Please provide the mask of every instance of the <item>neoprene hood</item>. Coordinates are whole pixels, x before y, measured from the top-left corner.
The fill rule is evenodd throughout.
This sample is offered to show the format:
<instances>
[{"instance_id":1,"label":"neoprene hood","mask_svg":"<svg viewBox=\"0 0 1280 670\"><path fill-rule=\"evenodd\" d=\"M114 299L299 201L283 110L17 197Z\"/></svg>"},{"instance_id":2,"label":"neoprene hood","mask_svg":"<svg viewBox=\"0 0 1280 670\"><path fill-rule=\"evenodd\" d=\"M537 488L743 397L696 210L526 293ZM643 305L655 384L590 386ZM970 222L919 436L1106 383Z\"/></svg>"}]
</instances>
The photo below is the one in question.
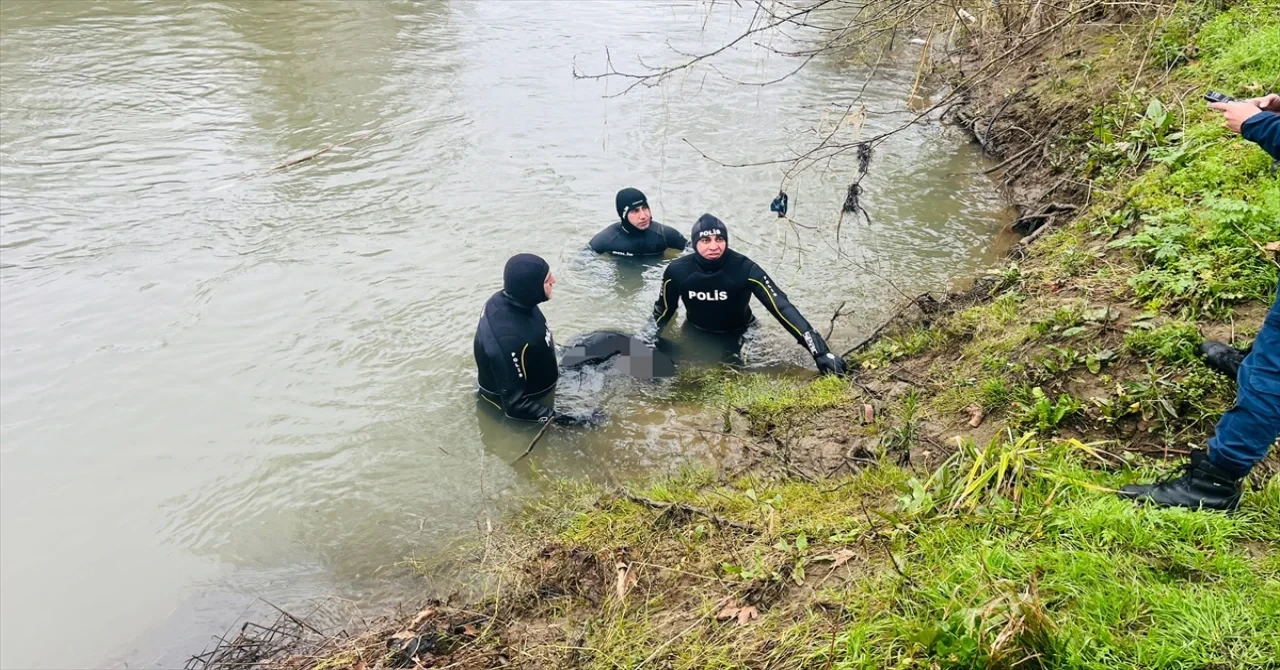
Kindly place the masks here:
<instances>
[{"instance_id":1,"label":"neoprene hood","mask_svg":"<svg viewBox=\"0 0 1280 670\"><path fill-rule=\"evenodd\" d=\"M531 307L547 300L543 285L550 270L549 264L537 255L521 253L511 257L506 263L503 274L503 291L510 297L525 306Z\"/></svg>"},{"instance_id":2,"label":"neoprene hood","mask_svg":"<svg viewBox=\"0 0 1280 670\"><path fill-rule=\"evenodd\" d=\"M729 235L726 224L711 214L707 213L699 217L692 229L690 240L693 245L697 264L705 271L710 272L717 271L729 254ZM725 239L726 245L725 253L719 258L713 261L705 258L697 250L697 243L700 238L720 235Z\"/></svg>"},{"instance_id":3,"label":"neoprene hood","mask_svg":"<svg viewBox=\"0 0 1280 670\"><path fill-rule=\"evenodd\" d=\"M632 210L642 206L648 207L647 199L644 193L637 189L633 188L624 188L617 193L615 199L615 207L620 220L624 227L632 231L637 230L629 222L626 215Z\"/></svg>"}]
</instances>

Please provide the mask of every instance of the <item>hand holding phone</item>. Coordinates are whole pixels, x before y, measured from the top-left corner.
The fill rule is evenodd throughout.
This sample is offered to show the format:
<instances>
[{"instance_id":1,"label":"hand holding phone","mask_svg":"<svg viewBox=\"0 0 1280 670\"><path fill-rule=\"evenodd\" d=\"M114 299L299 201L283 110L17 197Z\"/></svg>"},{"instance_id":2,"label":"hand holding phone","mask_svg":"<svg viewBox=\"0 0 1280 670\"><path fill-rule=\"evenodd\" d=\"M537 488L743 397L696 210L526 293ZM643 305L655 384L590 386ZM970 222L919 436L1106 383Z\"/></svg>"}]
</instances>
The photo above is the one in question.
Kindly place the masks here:
<instances>
[{"instance_id":1,"label":"hand holding phone","mask_svg":"<svg viewBox=\"0 0 1280 670\"><path fill-rule=\"evenodd\" d=\"M1251 101L1240 101L1217 92L1209 91L1204 96L1209 102L1209 107L1223 113L1224 120L1228 128L1235 133L1240 133L1243 124L1255 115L1264 113L1262 109Z\"/></svg>"}]
</instances>

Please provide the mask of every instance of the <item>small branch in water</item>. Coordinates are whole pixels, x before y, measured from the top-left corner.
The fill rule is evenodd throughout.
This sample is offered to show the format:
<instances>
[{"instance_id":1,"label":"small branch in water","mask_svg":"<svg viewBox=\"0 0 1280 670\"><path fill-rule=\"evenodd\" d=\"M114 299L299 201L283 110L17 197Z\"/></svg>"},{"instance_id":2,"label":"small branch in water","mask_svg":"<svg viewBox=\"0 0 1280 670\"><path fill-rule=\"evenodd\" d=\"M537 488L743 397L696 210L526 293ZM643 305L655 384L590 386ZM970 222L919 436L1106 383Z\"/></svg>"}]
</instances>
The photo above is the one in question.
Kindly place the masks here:
<instances>
[{"instance_id":1,"label":"small branch in water","mask_svg":"<svg viewBox=\"0 0 1280 670\"><path fill-rule=\"evenodd\" d=\"M829 340L834 330L835 321L842 315L842 311L846 304L846 301L842 301L835 311L830 320L829 327L824 339Z\"/></svg>"},{"instance_id":2,"label":"small branch in water","mask_svg":"<svg viewBox=\"0 0 1280 670\"><path fill-rule=\"evenodd\" d=\"M211 191L216 192L230 188L240 182L256 176L260 176L282 170L309 161L334 149L345 147L366 139L380 133L412 124L432 120L436 116L423 116L387 126L379 126L356 135L345 141L327 146L294 159L283 161L271 167L247 173Z\"/></svg>"},{"instance_id":3,"label":"small branch in water","mask_svg":"<svg viewBox=\"0 0 1280 670\"><path fill-rule=\"evenodd\" d=\"M549 419L544 422L542 427L530 443L525 451L516 459L511 464L513 466L521 461L529 455L548 429L552 423L553 419Z\"/></svg>"},{"instance_id":4,"label":"small branch in water","mask_svg":"<svg viewBox=\"0 0 1280 670\"><path fill-rule=\"evenodd\" d=\"M299 157L295 159L284 161L270 168L271 171L287 168L313 159L334 149L344 147L366 138L377 132L377 128L360 134L344 142L330 145Z\"/></svg>"}]
</instances>

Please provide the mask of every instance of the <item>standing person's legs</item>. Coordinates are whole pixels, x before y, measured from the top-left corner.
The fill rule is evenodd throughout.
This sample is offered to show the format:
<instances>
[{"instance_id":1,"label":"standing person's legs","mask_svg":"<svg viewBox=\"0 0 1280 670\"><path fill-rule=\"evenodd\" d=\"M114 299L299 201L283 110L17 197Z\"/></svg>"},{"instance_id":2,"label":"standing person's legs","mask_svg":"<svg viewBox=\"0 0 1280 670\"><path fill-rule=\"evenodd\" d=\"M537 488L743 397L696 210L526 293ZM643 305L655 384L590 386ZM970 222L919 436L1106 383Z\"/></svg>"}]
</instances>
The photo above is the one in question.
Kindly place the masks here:
<instances>
[{"instance_id":1,"label":"standing person's legs","mask_svg":"<svg viewBox=\"0 0 1280 670\"><path fill-rule=\"evenodd\" d=\"M1154 484L1128 485L1120 490L1122 496L1166 506L1231 510L1238 506L1241 494L1241 481L1257 463L1264 458L1280 434L1280 292L1268 313L1251 352L1243 361L1239 371L1236 403L1220 420L1209 443L1208 453L1193 450L1188 464L1177 474Z\"/></svg>"},{"instance_id":2,"label":"standing person's legs","mask_svg":"<svg viewBox=\"0 0 1280 670\"><path fill-rule=\"evenodd\" d=\"M1269 312L1249 354L1242 363L1237 378L1238 387L1236 405L1224 414L1209 442L1209 455L1210 461L1237 477L1244 477L1254 465L1265 457L1280 433L1280 294Z\"/></svg>"}]
</instances>

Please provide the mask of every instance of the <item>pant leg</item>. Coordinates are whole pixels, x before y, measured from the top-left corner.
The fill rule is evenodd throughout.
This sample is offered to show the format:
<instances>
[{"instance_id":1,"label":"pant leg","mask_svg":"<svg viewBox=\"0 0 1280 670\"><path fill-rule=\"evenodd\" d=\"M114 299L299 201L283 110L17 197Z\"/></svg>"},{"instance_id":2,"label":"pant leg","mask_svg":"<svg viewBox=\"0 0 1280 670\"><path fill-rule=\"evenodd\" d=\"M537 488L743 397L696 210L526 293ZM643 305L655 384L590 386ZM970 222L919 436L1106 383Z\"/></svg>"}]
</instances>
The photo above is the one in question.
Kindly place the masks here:
<instances>
[{"instance_id":1,"label":"pant leg","mask_svg":"<svg viewBox=\"0 0 1280 670\"><path fill-rule=\"evenodd\" d=\"M1243 360L1238 375L1237 399L1234 407L1224 414L1216 427L1215 434L1209 441L1209 458L1214 464L1242 477L1257 463L1265 457L1280 435L1280 292L1268 313L1251 351Z\"/></svg>"}]
</instances>

